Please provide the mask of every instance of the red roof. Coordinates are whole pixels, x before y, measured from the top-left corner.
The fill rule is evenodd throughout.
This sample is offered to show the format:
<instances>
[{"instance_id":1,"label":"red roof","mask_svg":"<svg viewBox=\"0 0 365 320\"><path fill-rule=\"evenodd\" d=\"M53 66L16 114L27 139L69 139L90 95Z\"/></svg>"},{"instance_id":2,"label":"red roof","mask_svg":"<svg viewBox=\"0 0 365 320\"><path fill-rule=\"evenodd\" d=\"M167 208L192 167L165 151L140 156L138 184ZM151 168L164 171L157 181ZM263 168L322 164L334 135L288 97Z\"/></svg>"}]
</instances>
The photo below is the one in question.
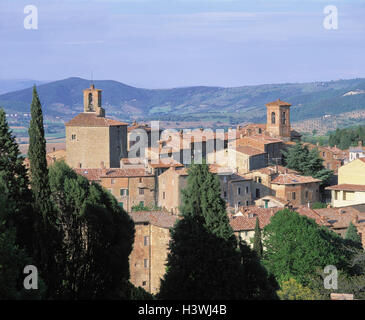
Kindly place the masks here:
<instances>
[{"instance_id":1,"label":"red roof","mask_svg":"<svg viewBox=\"0 0 365 320\"><path fill-rule=\"evenodd\" d=\"M115 120L103 117L98 116L94 113L80 113L72 119L66 123L65 122L65 126L83 126L100 127L121 126L129 125L126 123Z\"/></svg>"},{"instance_id":2,"label":"red roof","mask_svg":"<svg viewBox=\"0 0 365 320\"><path fill-rule=\"evenodd\" d=\"M78 174L79 174L85 177L91 181L99 181L103 178L132 177L150 177L154 175L147 173L144 168L123 168L103 169L99 168L87 169L77 168L73 170Z\"/></svg>"},{"instance_id":3,"label":"red roof","mask_svg":"<svg viewBox=\"0 0 365 320\"><path fill-rule=\"evenodd\" d=\"M291 184L301 184L310 183L321 182L321 180L314 178L310 176L303 176L291 173L283 173L285 174L280 174L271 181L271 183L276 184L286 185Z\"/></svg>"},{"instance_id":4,"label":"red roof","mask_svg":"<svg viewBox=\"0 0 365 320\"><path fill-rule=\"evenodd\" d=\"M335 190L342 191L340 190L347 191L358 191L365 192L365 185L346 184L345 184L341 184L339 185L335 185L324 188L327 190Z\"/></svg>"},{"instance_id":5,"label":"red roof","mask_svg":"<svg viewBox=\"0 0 365 320\"><path fill-rule=\"evenodd\" d=\"M267 103L266 106L291 106L291 104L280 100L279 98L278 100L277 100L273 102Z\"/></svg>"},{"instance_id":6,"label":"red roof","mask_svg":"<svg viewBox=\"0 0 365 320\"><path fill-rule=\"evenodd\" d=\"M135 223L149 223L156 226L163 228L172 228L177 220L179 218L168 213L157 211L140 211L138 212L133 212L129 213L129 214Z\"/></svg>"}]
</instances>

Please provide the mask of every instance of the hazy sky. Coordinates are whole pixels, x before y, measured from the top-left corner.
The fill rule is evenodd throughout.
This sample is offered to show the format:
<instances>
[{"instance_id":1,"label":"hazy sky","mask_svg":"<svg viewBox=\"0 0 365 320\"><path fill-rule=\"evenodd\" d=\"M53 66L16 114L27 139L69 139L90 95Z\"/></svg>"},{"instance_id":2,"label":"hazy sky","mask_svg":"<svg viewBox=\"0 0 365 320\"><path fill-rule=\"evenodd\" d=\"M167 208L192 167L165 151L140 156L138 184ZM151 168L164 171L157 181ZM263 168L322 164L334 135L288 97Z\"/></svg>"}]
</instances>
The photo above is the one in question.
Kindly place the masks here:
<instances>
[{"instance_id":1,"label":"hazy sky","mask_svg":"<svg viewBox=\"0 0 365 320\"><path fill-rule=\"evenodd\" d=\"M161 88L196 85L237 86L253 84L315 81L365 77L365 0L141 0L0 0L0 79L24 78L42 80L55 80L73 76L89 78L92 71L95 79L112 79L136 86L150 88ZM327 30L323 27L324 9L328 4L338 7L339 23L337 30ZM26 30L23 25L25 5L34 4L38 9L38 30Z\"/></svg>"}]
</instances>

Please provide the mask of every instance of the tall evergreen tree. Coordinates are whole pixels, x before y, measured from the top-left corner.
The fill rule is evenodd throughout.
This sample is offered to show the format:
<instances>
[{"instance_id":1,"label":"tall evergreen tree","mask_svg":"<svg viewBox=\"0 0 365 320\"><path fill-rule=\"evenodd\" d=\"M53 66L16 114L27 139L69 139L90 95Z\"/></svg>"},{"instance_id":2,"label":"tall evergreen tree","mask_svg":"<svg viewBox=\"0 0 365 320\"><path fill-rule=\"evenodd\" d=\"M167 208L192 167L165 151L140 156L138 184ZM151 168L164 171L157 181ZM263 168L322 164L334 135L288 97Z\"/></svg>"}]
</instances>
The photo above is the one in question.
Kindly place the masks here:
<instances>
[{"instance_id":1,"label":"tall evergreen tree","mask_svg":"<svg viewBox=\"0 0 365 320\"><path fill-rule=\"evenodd\" d=\"M34 246L35 248L35 258L39 264L47 285L49 296L55 295L59 281L59 274L56 261L60 252L62 234L57 222L55 210L51 198L51 192L49 182L46 155L46 142L44 134L43 118L42 109L38 94L34 85L31 107L31 118L29 130L29 144L28 155L30 162L30 170L31 188L33 196L33 208L35 212L35 218L34 229L36 237Z\"/></svg>"},{"instance_id":2,"label":"tall evergreen tree","mask_svg":"<svg viewBox=\"0 0 365 320\"><path fill-rule=\"evenodd\" d=\"M361 238L357 231L357 229L353 224L351 221L350 223L347 230L345 235L345 239L353 241L361 244Z\"/></svg>"},{"instance_id":3,"label":"tall evergreen tree","mask_svg":"<svg viewBox=\"0 0 365 320\"><path fill-rule=\"evenodd\" d=\"M254 234L253 249L261 259L263 251L261 236L261 231L259 225L259 221L258 217L256 217L255 232Z\"/></svg>"},{"instance_id":4,"label":"tall evergreen tree","mask_svg":"<svg viewBox=\"0 0 365 320\"><path fill-rule=\"evenodd\" d=\"M256 255L248 246L239 246L229 222L225 208L225 203L220 197L220 185L217 177L209 172L209 167L205 164L198 165L194 164L189 169L189 174L186 188L183 193L183 204L181 208L183 219L178 221L171 233L170 251L167 264L167 271L161 283L159 298L166 299L270 299L276 297L275 290L268 278L266 271L260 264Z\"/></svg>"},{"instance_id":5,"label":"tall evergreen tree","mask_svg":"<svg viewBox=\"0 0 365 320\"><path fill-rule=\"evenodd\" d=\"M9 128L4 110L1 107L0 112L0 182L2 186L2 194L6 199L7 212L10 214L6 217L7 223L15 227L17 231L17 243L23 247L26 247L28 255L32 253L32 229L33 221L31 204L32 196L29 187L29 182L26 169L23 163L24 159L21 155L16 141Z\"/></svg>"}]
</instances>

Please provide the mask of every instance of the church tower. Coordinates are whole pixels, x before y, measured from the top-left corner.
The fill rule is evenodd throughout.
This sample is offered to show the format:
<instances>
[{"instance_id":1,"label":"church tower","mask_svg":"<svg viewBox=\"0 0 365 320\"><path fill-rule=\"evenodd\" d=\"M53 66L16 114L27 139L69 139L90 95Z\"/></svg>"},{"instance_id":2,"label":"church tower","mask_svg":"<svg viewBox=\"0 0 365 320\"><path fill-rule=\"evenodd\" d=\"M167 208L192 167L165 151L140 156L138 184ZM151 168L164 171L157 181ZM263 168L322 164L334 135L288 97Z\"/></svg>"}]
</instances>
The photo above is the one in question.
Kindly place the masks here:
<instances>
[{"instance_id":1,"label":"church tower","mask_svg":"<svg viewBox=\"0 0 365 320\"><path fill-rule=\"evenodd\" d=\"M90 88L86 89L83 91L84 101L84 112L94 112L98 116L104 117L105 115L105 110L101 107L102 102L102 98L101 100L102 94L102 90L98 89L95 89L95 87L93 83L90 87Z\"/></svg>"},{"instance_id":2,"label":"church tower","mask_svg":"<svg viewBox=\"0 0 365 320\"><path fill-rule=\"evenodd\" d=\"M290 106L292 105L279 99L275 101L266 104L267 110L267 121L266 130L274 137L282 138L286 140L286 139L290 139L291 134L290 117Z\"/></svg>"},{"instance_id":3,"label":"church tower","mask_svg":"<svg viewBox=\"0 0 365 320\"><path fill-rule=\"evenodd\" d=\"M127 128L128 124L112 119L105 117L105 111L102 107L102 91L92 85L83 91L84 105L84 110L65 124L66 130L66 163L73 168L120 168L120 159L127 156Z\"/></svg>"}]
</instances>

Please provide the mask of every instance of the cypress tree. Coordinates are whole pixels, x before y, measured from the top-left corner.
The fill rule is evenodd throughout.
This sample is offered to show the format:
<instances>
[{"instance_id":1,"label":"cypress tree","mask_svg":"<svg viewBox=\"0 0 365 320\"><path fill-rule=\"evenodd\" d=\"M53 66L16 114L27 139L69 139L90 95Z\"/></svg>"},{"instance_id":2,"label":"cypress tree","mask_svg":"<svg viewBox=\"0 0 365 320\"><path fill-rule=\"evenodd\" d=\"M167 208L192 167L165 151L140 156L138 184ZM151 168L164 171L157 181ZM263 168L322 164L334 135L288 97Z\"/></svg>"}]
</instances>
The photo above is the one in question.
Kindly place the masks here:
<instances>
[{"instance_id":1,"label":"cypress tree","mask_svg":"<svg viewBox=\"0 0 365 320\"><path fill-rule=\"evenodd\" d=\"M59 249L62 241L61 232L57 224L57 219L55 210L51 201L51 191L49 183L48 172L46 157L46 142L44 134L43 118L42 109L38 94L35 85L33 88L33 96L31 106L31 118L29 130L29 146L28 155L30 162L30 170L31 188L33 196L33 207L35 214L35 218L34 229L36 237L35 242L35 258L39 264L48 288L48 297L56 295L57 282L60 280L56 262L59 253Z\"/></svg>"},{"instance_id":2,"label":"cypress tree","mask_svg":"<svg viewBox=\"0 0 365 320\"><path fill-rule=\"evenodd\" d=\"M262 256L263 250L261 236L261 231L259 225L259 221L258 217L256 217L256 221L254 237L253 245L253 249L257 254L260 259Z\"/></svg>"},{"instance_id":3,"label":"cypress tree","mask_svg":"<svg viewBox=\"0 0 365 320\"><path fill-rule=\"evenodd\" d=\"M239 246L229 222L224 202L220 197L220 186L218 178L209 172L209 168L206 164L194 165L189 168L187 186L183 193L183 204L181 208L183 219L179 220L171 231L171 241L169 247L170 251L167 263L167 271L161 283L159 298L166 299L270 299L276 297L275 290L269 281L266 271L260 264L257 257L249 247Z\"/></svg>"},{"instance_id":4,"label":"cypress tree","mask_svg":"<svg viewBox=\"0 0 365 320\"><path fill-rule=\"evenodd\" d=\"M0 112L0 182L2 186L2 194L6 199L6 210L9 216L5 217L8 225L14 226L17 231L17 241L19 245L26 248L29 254L31 253L32 233L32 210L31 206L32 196L29 187L29 180L27 175L27 171L23 163L25 158L21 156L18 145L8 126L5 112L1 107Z\"/></svg>"},{"instance_id":5,"label":"cypress tree","mask_svg":"<svg viewBox=\"0 0 365 320\"><path fill-rule=\"evenodd\" d=\"M361 244L361 238L357 231L357 229L353 224L351 221L350 223L347 230L345 235L345 239L353 241Z\"/></svg>"}]
</instances>

